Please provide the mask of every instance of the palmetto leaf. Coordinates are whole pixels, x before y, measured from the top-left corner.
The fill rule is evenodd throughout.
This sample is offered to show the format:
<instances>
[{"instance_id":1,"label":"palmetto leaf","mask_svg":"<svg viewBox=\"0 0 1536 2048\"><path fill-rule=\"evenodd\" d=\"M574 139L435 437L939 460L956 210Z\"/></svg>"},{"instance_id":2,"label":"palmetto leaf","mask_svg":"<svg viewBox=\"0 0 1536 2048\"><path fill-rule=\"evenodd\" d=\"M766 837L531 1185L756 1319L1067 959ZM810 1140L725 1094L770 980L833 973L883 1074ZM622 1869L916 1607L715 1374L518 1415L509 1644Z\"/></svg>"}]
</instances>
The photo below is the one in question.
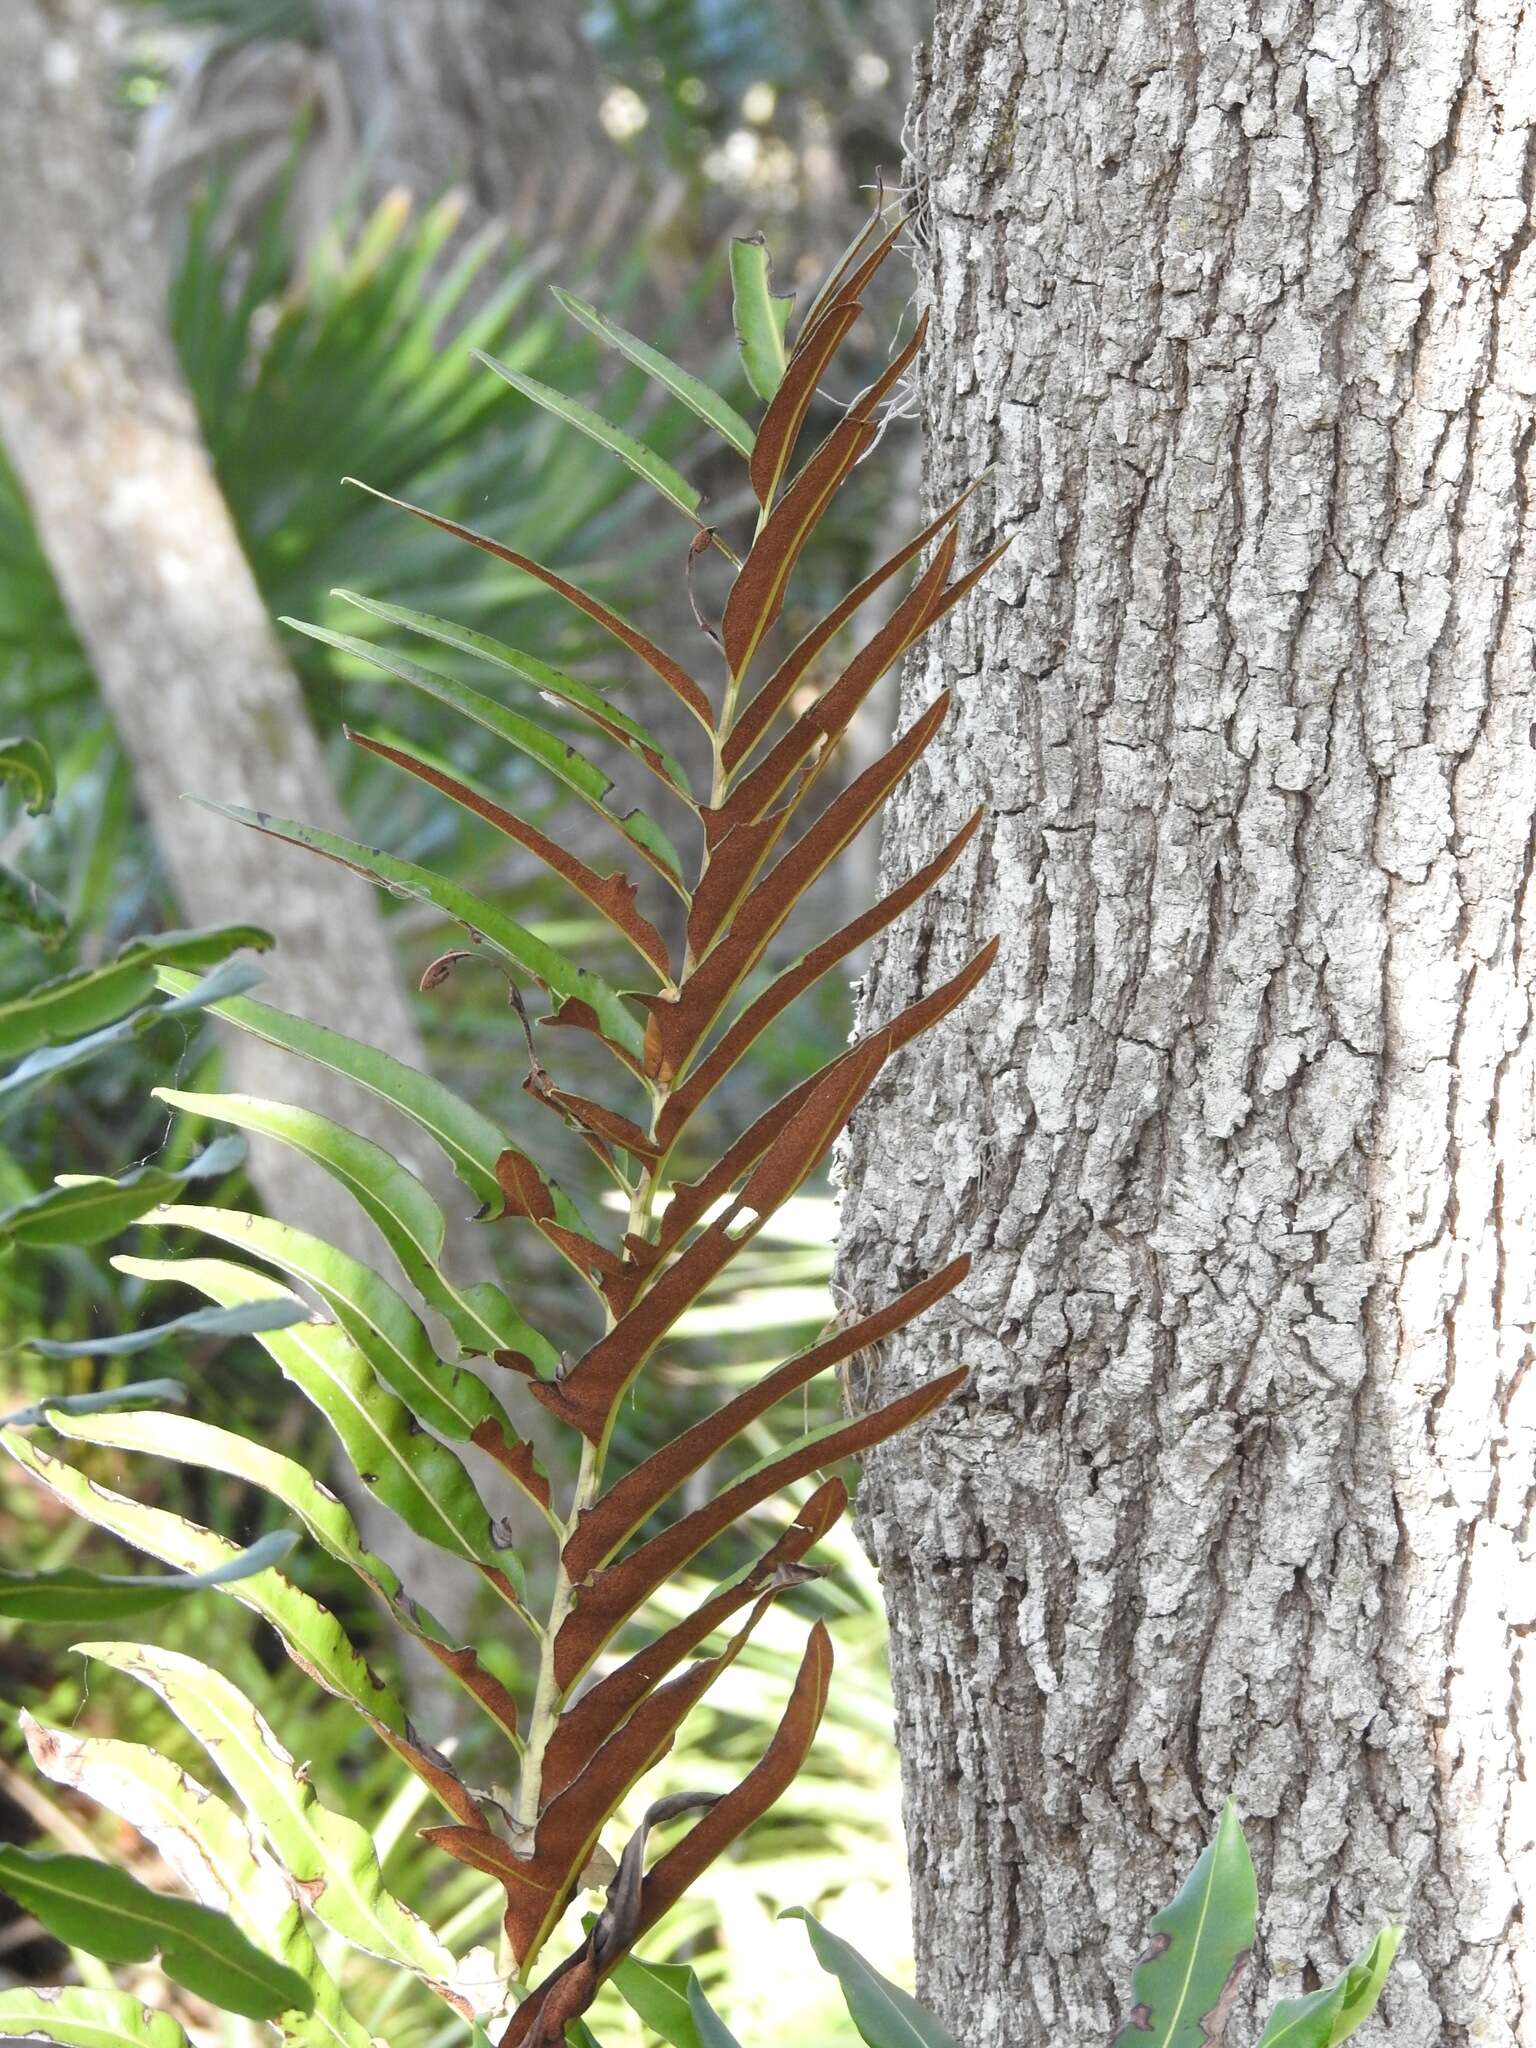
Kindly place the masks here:
<instances>
[{"instance_id":1,"label":"palmetto leaf","mask_svg":"<svg viewBox=\"0 0 1536 2048\"><path fill-rule=\"evenodd\" d=\"M159 1897L120 1870L81 1857L44 1855L0 1846L0 1886L63 1940L112 1962L141 1962L158 1952L169 1977L230 2011L265 2020L288 2008L302 2009L315 2001L311 1988L292 1971L252 1947L223 1916L186 1901Z\"/></svg>"}]
</instances>

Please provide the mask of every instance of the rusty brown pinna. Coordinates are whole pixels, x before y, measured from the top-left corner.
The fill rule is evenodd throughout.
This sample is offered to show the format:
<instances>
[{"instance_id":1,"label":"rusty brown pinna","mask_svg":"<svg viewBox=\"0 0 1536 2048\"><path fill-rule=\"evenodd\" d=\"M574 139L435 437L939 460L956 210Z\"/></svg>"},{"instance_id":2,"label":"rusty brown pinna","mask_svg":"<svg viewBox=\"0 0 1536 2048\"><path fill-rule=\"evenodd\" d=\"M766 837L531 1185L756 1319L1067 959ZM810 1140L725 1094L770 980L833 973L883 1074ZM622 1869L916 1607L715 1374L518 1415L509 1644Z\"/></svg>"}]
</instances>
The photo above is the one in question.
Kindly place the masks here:
<instances>
[{"instance_id":1,"label":"rusty brown pinna","mask_svg":"<svg viewBox=\"0 0 1536 2048\"><path fill-rule=\"evenodd\" d=\"M600 1304L603 1329L578 1356L565 1356L493 1286L457 1287L443 1269L441 1212L399 1163L327 1120L242 1098L169 1095L172 1102L294 1143L334 1173L376 1221L422 1300L449 1322L463 1356L490 1357L572 1433L574 1481L553 1486L490 1385L438 1355L414 1306L378 1276L302 1233L214 1208L160 1210L160 1224L221 1238L318 1291L332 1317L262 1334L270 1354L324 1411L368 1484L418 1531L473 1566L528 1631L537 1663L523 1706L471 1648L455 1646L374 1558L286 1481L269 1483L467 1692L518 1756L512 1808L470 1787L312 1614L274 1594L262 1608L294 1654L421 1776L448 1817L426 1831L439 1849L502 1883L514 2008L503 2048L559 2042L617 1962L786 1787L808 1754L826 1699L833 1655L826 1628L814 1625L777 1734L734 1790L656 1804L626 1849L591 1933L550 1970L544 1954L612 1818L777 1596L811 1574L804 1561L847 1504L841 1479L824 1477L758 1562L630 1655L617 1655L651 1596L743 1515L932 1413L965 1379L955 1370L831 1429L810 1433L686 1513L668 1512L683 1485L777 1403L937 1303L965 1277L963 1256L788 1360L628 1470L611 1470L614 1422L627 1393L687 1310L815 1170L896 1051L952 1011L988 971L996 946L841 1053L737 1135L714 1165L682 1181L671 1170L681 1140L715 1089L798 997L920 900L978 832L979 814L889 895L790 965L762 969L791 912L871 819L941 726L949 699L939 694L877 759L819 804L841 741L877 681L986 571L993 556L956 575L958 503L945 509L790 647L769 659L790 576L922 348L924 322L795 467L798 446L872 279L902 231L876 217L848 251L787 341L787 303L773 295L760 242L734 245L736 324L744 365L766 407L755 433L727 402L591 308L561 295L568 311L658 379L744 457L758 516L742 553L699 519L700 497L666 461L560 395L504 369L508 381L606 444L695 523L695 551L714 547L735 569L709 658L725 675L717 690L579 585L428 509L403 508L510 564L579 608L685 708L707 742L711 784L704 798L656 735L593 687L469 629L367 599L388 627L456 650L505 686L495 695L371 642L304 627L489 729L589 804L680 901L675 944L645 911L629 874L603 871L433 761L358 732L350 738L498 828L572 887L625 941L655 985L635 994L574 963L469 892L387 853L263 813L234 815L438 908L473 936L428 972L433 986L464 956L489 957L549 1000L535 1027L518 996L508 1029L532 1104L576 1132L623 1195L623 1234L607 1242L525 1150L444 1088L351 1041L243 1000L223 1006L231 1021L364 1081L437 1140L485 1209L540 1234ZM652 819L607 808L608 778L582 754L504 700L527 685L642 763L691 827L698 852L686 861ZM522 1572L450 1446L477 1444L552 1530L559 1551L545 1611L533 1613ZM595 1037L618 1067L622 1094L602 1102L560 1086L545 1065L554 1025ZM200 1259L129 1264L150 1277L176 1276L224 1304L283 1295L282 1284L248 1266ZM873 595L926 552L926 563L865 644L836 668L837 637ZM71 1422L66 1433L136 1448L131 1414ZM73 1494L77 1506L165 1556L171 1541L138 1528ZM25 1440L24 1462L59 1491L69 1470ZM648 1833L687 1818L692 1824L645 1867ZM445 1971L433 1986L468 2016L467 2000Z\"/></svg>"}]
</instances>

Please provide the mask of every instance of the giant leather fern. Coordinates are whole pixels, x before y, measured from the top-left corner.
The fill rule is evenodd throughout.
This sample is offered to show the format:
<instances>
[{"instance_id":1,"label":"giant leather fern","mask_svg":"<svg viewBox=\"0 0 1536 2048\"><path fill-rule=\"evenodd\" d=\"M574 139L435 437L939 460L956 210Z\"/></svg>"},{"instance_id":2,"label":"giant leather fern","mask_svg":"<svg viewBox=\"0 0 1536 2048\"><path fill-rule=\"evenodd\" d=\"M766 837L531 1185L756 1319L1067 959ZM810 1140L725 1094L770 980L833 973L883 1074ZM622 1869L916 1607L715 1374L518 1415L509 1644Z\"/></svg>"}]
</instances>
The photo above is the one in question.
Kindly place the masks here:
<instances>
[{"instance_id":1,"label":"giant leather fern","mask_svg":"<svg viewBox=\"0 0 1536 2048\"><path fill-rule=\"evenodd\" d=\"M578 964L463 887L393 854L265 813L233 815L429 905L465 929L463 948L434 965L433 983L466 954L500 961L515 989L509 1053L527 1064L528 1128L514 1140L438 1082L358 1042L241 998L219 1006L231 1023L358 1080L406 1115L442 1149L486 1216L539 1234L598 1302L602 1331L573 1357L559 1330L538 1331L498 1286L457 1284L444 1265L445 1218L424 1185L376 1145L317 1115L249 1098L165 1092L168 1102L295 1146L327 1169L376 1223L422 1303L445 1319L462 1351L517 1377L574 1440L574 1479L554 1484L486 1381L438 1352L416 1308L386 1280L329 1244L276 1221L182 1203L153 1219L234 1254L120 1262L134 1274L191 1285L223 1309L271 1302L258 1341L327 1418L364 1483L415 1531L474 1570L501 1601L530 1658L531 1706L523 1707L472 1648L454 1644L360 1540L345 1510L298 1464L187 1415L55 1412L58 1434L234 1474L272 1493L468 1694L508 1751L509 1804L475 1789L414 1728L397 1693L369 1670L332 1616L276 1569L234 1578L225 1589L271 1623L295 1658L427 1783L445 1817L426 1832L441 1851L502 1883L511 1980L504 2048L559 2042L630 1947L780 1794L807 1755L828 1693L832 1644L816 1624L776 1735L735 1789L661 1802L623 1852L604 1908L579 1946L549 1969L544 1952L617 1806L669 1748L689 1711L742 1649L767 1604L811 1574L804 1560L847 1504L842 1481L825 1477L756 1562L626 1659L609 1654L655 1591L751 1510L929 1415L962 1384L958 1370L783 1448L686 1512L664 1515L688 1480L784 1398L917 1316L961 1282L964 1257L789 1359L627 1470L614 1470L613 1431L624 1398L686 1311L812 1174L894 1053L957 1006L987 971L994 948L842 1052L741 1131L708 1169L680 1181L672 1165L684 1133L729 1073L796 998L919 900L973 838L977 817L884 899L764 982L759 966L796 906L874 815L946 718L942 694L869 766L822 802L837 747L876 682L985 572L987 560L956 574L958 504L926 526L788 650L769 656L791 574L923 344L922 326L796 467L802 429L898 230L875 220L847 253L788 341L759 243L733 251L738 336L749 377L767 404L755 432L722 398L578 300L566 308L692 408L744 463L759 513L738 542L698 524L699 496L670 465L580 405L507 370L509 381L609 447L696 524L695 551L717 546L736 570L717 628L719 683L700 677L577 583L425 508L403 508L521 570L576 606L696 720L708 744L710 787L697 791L659 738L594 687L476 631L370 600L361 608L425 645L420 663L365 639L305 629L490 731L586 804L681 903L674 944L644 911L630 873L599 871L547 832L405 747L354 732L354 741L498 828L597 910L635 955L639 992ZM362 1831L323 1810L240 1694L187 1659L128 1644L90 1649L155 1688L212 1754L266 1847L326 1927L426 1979L467 2017L484 2011L441 1943L387 1896ZM183 1571L214 1570L233 1547L211 1532L98 1486L14 1427L5 1448L84 1515ZM648 816L611 809L607 773L537 718L546 699L643 764L691 828L689 857ZM537 1162L539 1114L576 1131L620 1190L627 1213L616 1239L591 1224ZM454 1446L479 1445L546 1524L559 1559L539 1578L525 1574ZM358 2038L300 1926L285 1933L284 1960L317 1987L315 2012L286 2017L294 2037ZM617 1067L613 1099L599 1101L560 1085L552 1025L595 1037ZM826 655L863 603L928 549L927 564L866 643L826 682ZM434 643L472 656L505 682L493 695L430 663ZM73 1745L72 1780L110 1800L128 1765L82 1759ZM319 1296L328 1314L282 1323L288 1282ZM690 1819L646 1869L648 1830ZM536 1031L516 991L532 986L548 1000ZM33 1751L48 1769L64 1740L39 1729Z\"/></svg>"}]
</instances>

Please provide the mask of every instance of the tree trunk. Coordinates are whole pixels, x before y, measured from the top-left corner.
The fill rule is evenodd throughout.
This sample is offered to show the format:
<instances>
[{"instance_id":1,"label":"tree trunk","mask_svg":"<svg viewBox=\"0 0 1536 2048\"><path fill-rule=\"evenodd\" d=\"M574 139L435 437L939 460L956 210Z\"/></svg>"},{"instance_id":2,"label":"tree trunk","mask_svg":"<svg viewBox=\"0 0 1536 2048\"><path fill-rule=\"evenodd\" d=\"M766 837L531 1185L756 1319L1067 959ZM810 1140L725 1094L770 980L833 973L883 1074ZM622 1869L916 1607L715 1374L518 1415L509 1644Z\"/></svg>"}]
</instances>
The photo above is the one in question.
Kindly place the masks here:
<instances>
[{"instance_id":1,"label":"tree trunk","mask_svg":"<svg viewBox=\"0 0 1536 2048\"><path fill-rule=\"evenodd\" d=\"M1411 1929L1387 2012L1393 2046L1536 2043L1536 1816L1524 1776L1534 1728L1523 1646L1536 1614L1531 1498L1536 1421L1529 919L1536 781L1531 487L1536 277L1530 218L1536 18L1508 0L1149 7L942 0L913 119L936 341L927 368L928 491L935 505L990 468L964 520L968 555L1011 533L1012 552L905 678L905 715L951 686L950 723L892 813L886 871L904 874L983 800L991 823L930 904L878 950L862 1007L884 1019L1001 930L1002 964L954 1024L906 1056L857 1126L840 1277L855 1302L874 1302L967 1244L977 1264L958 1301L888 1348L874 1374L881 1395L963 1360L971 1386L927 1431L872 1458L860 1500L890 1608L923 1993L975 2048L1103 2039L1119 2017L1147 1914L1172 1894L1230 1792L1248 1823L1268 1907L1249 1987L1294 1991L1337 1969L1384 1917Z\"/></svg>"},{"instance_id":2,"label":"tree trunk","mask_svg":"<svg viewBox=\"0 0 1536 2048\"><path fill-rule=\"evenodd\" d=\"M375 187L401 184L425 200L453 185L464 185L479 211L505 221L522 237L589 231L607 208L628 195L628 179L598 117L597 78L576 9L551 8L538 0L320 0L327 43L339 61Z\"/></svg>"},{"instance_id":3,"label":"tree trunk","mask_svg":"<svg viewBox=\"0 0 1536 2048\"><path fill-rule=\"evenodd\" d=\"M417 1067L424 1051L371 888L181 798L188 791L339 829L344 821L295 677L280 651L215 478L161 314L159 270L132 217L128 169L110 131L102 9L92 0L7 0L0 12L0 160L17 167L0 214L0 435L27 496L41 541L128 754L156 844L189 924L254 920L277 936L263 994L287 1010L349 1032ZM320 1110L371 1136L432 1181L443 1177L412 1130L365 1093L237 1032L225 1044L229 1086ZM376 1234L329 1179L285 1149L257 1140L252 1169L267 1209L375 1262L381 1254ZM353 1490L366 1530L429 1605L452 1620L459 1598L443 1581L439 1555Z\"/></svg>"},{"instance_id":4,"label":"tree trunk","mask_svg":"<svg viewBox=\"0 0 1536 2048\"><path fill-rule=\"evenodd\" d=\"M422 1047L371 891L183 799L186 791L339 828L338 803L294 673L284 660L220 492L162 316L160 269L132 213L127 167L110 129L102 7L93 0L15 0L0 17L0 155L26 173L12 181L0 220L0 435L23 487L44 549L129 757L158 851L189 923L253 920L274 931L280 946L267 963L273 999L302 1014L366 1036L400 1058L421 1064ZM260 1064L281 1095L305 1070L236 1035L228 1047L240 1087ZM282 1213L288 1197L264 1169L264 1189Z\"/></svg>"}]
</instances>

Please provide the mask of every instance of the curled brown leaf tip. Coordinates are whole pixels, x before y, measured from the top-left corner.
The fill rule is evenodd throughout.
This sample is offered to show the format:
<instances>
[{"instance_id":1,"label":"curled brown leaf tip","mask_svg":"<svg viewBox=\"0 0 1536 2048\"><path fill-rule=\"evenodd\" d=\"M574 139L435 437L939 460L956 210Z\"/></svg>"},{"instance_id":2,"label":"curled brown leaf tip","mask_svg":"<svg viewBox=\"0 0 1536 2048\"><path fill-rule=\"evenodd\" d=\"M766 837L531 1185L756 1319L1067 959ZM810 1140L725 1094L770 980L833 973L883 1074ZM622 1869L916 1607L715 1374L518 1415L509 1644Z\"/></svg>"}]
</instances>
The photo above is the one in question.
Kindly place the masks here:
<instances>
[{"instance_id":1,"label":"curled brown leaf tip","mask_svg":"<svg viewBox=\"0 0 1536 2048\"><path fill-rule=\"evenodd\" d=\"M449 979L457 963L465 959L481 957L464 950L453 950L439 956L429 963L422 973L418 986L421 993L430 993Z\"/></svg>"}]
</instances>

